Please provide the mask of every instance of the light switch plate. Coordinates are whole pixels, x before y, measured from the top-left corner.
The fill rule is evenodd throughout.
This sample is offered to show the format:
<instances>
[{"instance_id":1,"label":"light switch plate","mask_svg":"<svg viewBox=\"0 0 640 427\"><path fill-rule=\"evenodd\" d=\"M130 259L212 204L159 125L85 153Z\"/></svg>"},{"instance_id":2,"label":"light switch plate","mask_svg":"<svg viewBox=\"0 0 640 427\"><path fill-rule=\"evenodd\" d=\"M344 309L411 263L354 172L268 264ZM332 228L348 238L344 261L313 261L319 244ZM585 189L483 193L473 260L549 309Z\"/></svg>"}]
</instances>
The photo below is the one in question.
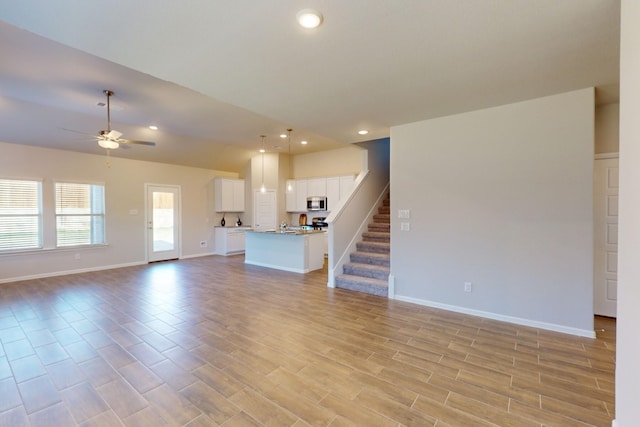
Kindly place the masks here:
<instances>
[{"instance_id":1,"label":"light switch plate","mask_svg":"<svg viewBox=\"0 0 640 427\"><path fill-rule=\"evenodd\" d=\"M409 219L410 217L410 210L406 209L402 209L398 210L398 218L401 219Z\"/></svg>"}]
</instances>

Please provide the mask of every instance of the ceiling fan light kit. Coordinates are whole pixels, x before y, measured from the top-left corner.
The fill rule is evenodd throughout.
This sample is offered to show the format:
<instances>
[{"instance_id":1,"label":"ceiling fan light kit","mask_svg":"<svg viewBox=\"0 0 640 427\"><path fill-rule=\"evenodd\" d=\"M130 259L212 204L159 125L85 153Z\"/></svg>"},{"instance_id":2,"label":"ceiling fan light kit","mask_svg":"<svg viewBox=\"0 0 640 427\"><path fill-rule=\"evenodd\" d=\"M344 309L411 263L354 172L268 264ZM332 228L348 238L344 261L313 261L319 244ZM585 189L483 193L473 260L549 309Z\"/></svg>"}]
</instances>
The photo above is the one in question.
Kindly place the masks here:
<instances>
[{"instance_id":1,"label":"ceiling fan light kit","mask_svg":"<svg viewBox=\"0 0 640 427\"><path fill-rule=\"evenodd\" d=\"M115 141L108 139L100 139L99 141L98 139L98 144L101 148L108 149L115 149L119 148L119 143Z\"/></svg>"}]
</instances>

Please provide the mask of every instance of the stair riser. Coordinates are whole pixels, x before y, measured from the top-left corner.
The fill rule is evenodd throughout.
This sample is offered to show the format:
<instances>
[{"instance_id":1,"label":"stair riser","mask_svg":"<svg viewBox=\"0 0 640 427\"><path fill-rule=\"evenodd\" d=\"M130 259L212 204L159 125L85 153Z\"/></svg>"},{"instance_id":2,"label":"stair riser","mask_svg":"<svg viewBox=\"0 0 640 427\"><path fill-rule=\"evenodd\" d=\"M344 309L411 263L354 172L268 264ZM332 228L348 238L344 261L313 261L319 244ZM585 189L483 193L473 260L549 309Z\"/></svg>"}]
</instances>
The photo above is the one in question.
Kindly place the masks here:
<instances>
[{"instance_id":1,"label":"stair riser","mask_svg":"<svg viewBox=\"0 0 640 427\"><path fill-rule=\"evenodd\" d=\"M388 288L382 287L372 286L368 284L360 283L354 281L341 279L339 276L336 280L336 287L360 292L367 293L374 295L386 297L388 296Z\"/></svg>"},{"instance_id":2,"label":"stair riser","mask_svg":"<svg viewBox=\"0 0 640 427\"><path fill-rule=\"evenodd\" d=\"M353 254L350 255L350 261L354 263L360 263L372 265L376 265L386 267L390 267L390 259L383 259Z\"/></svg>"},{"instance_id":3,"label":"stair riser","mask_svg":"<svg viewBox=\"0 0 640 427\"><path fill-rule=\"evenodd\" d=\"M364 252L383 253L390 253L390 247L387 243L386 245L381 243L375 242L358 242L356 245L357 250ZM379 243L375 245L374 243Z\"/></svg>"},{"instance_id":4,"label":"stair riser","mask_svg":"<svg viewBox=\"0 0 640 427\"><path fill-rule=\"evenodd\" d=\"M390 215L388 214L374 214L373 219L375 223L379 223L390 224Z\"/></svg>"},{"instance_id":5,"label":"stair riser","mask_svg":"<svg viewBox=\"0 0 640 427\"><path fill-rule=\"evenodd\" d=\"M390 231L390 224L376 223L370 223L368 226L368 231L375 232L384 232L389 233Z\"/></svg>"},{"instance_id":6,"label":"stair riser","mask_svg":"<svg viewBox=\"0 0 640 427\"><path fill-rule=\"evenodd\" d=\"M372 278L382 280L388 280L389 271L373 271L352 266L346 266L345 264L344 269L344 274L352 275L355 276Z\"/></svg>"},{"instance_id":7,"label":"stair riser","mask_svg":"<svg viewBox=\"0 0 640 427\"><path fill-rule=\"evenodd\" d=\"M390 235L388 234L384 235L381 235L377 233L374 234L366 232L362 234L363 241L368 242L376 242L389 243L390 241Z\"/></svg>"}]
</instances>

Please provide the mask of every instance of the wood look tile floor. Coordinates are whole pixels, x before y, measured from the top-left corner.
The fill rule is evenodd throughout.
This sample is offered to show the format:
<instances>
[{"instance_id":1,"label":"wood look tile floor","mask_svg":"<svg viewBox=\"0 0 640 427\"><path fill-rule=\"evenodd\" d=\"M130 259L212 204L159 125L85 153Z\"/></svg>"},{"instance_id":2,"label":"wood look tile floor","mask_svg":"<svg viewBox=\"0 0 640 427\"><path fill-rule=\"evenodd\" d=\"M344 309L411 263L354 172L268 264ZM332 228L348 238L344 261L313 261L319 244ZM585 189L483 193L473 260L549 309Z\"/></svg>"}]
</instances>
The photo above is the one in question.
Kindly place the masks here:
<instances>
[{"instance_id":1,"label":"wood look tile floor","mask_svg":"<svg viewBox=\"0 0 640 427\"><path fill-rule=\"evenodd\" d=\"M423 307L412 304L326 287L326 270L303 275L244 265L244 256L221 257L215 256L0 285L0 426L335 426L610 426L614 415L615 320L597 317L597 339L587 339Z\"/></svg>"}]
</instances>

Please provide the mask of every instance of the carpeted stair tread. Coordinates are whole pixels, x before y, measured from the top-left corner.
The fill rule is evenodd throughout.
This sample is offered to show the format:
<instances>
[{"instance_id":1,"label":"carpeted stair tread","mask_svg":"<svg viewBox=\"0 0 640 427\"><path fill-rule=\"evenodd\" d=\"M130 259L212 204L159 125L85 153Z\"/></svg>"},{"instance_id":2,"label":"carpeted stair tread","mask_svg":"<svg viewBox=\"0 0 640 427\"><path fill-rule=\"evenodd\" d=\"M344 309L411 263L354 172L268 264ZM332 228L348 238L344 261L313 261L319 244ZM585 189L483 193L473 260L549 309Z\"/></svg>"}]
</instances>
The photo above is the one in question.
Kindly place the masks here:
<instances>
[{"instance_id":1,"label":"carpeted stair tread","mask_svg":"<svg viewBox=\"0 0 640 427\"><path fill-rule=\"evenodd\" d=\"M362 234L363 241L372 241L389 242L390 240L390 232L376 231L367 231L362 233Z\"/></svg>"},{"instance_id":2,"label":"carpeted stair tread","mask_svg":"<svg viewBox=\"0 0 640 427\"><path fill-rule=\"evenodd\" d=\"M350 253L350 258L351 262L364 263L385 266L390 267L390 253L365 252L359 251Z\"/></svg>"},{"instance_id":3,"label":"carpeted stair tread","mask_svg":"<svg viewBox=\"0 0 640 427\"><path fill-rule=\"evenodd\" d=\"M374 214L373 217L374 222L383 223L390 223L390 214Z\"/></svg>"},{"instance_id":4,"label":"carpeted stair tread","mask_svg":"<svg viewBox=\"0 0 640 427\"><path fill-rule=\"evenodd\" d=\"M365 277L344 274L336 277L335 282L337 288L346 289L381 296L388 296L388 281Z\"/></svg>"},{"instance_id":5,"label":"carpeted stair tread","mask_svg":"<svg viewBox=\"0 0 640 427\"><path fill-rule=\"evenodd\" d=\"M356 243L356 248L358 251L365 252L390 253L390 242L361 241Z\"/></svg>"},{"instance_id":6,"label":"carpeted stair tread","mask_svg":"<svg viewBox=\"0 0 640 427\"><path fill-rule=\"evenodd\" d=\"M388 223L372 223L368 224L368 231L381 232L391 233L390 232L390 224Z\"/></svg>"},{"instance_id":7,"label":"carpeted stair tread","mask_svg":"<svg viewBox=\"0 0 640 427\"><path fill-rule=\"evenodd\" d=\"M363 277L372 278L383 280L388 280L389 273L390 271L389 267L385 266L363 263L348 263L344 265L343 271L345 274Z\"/></svg>"}]
</instances>

